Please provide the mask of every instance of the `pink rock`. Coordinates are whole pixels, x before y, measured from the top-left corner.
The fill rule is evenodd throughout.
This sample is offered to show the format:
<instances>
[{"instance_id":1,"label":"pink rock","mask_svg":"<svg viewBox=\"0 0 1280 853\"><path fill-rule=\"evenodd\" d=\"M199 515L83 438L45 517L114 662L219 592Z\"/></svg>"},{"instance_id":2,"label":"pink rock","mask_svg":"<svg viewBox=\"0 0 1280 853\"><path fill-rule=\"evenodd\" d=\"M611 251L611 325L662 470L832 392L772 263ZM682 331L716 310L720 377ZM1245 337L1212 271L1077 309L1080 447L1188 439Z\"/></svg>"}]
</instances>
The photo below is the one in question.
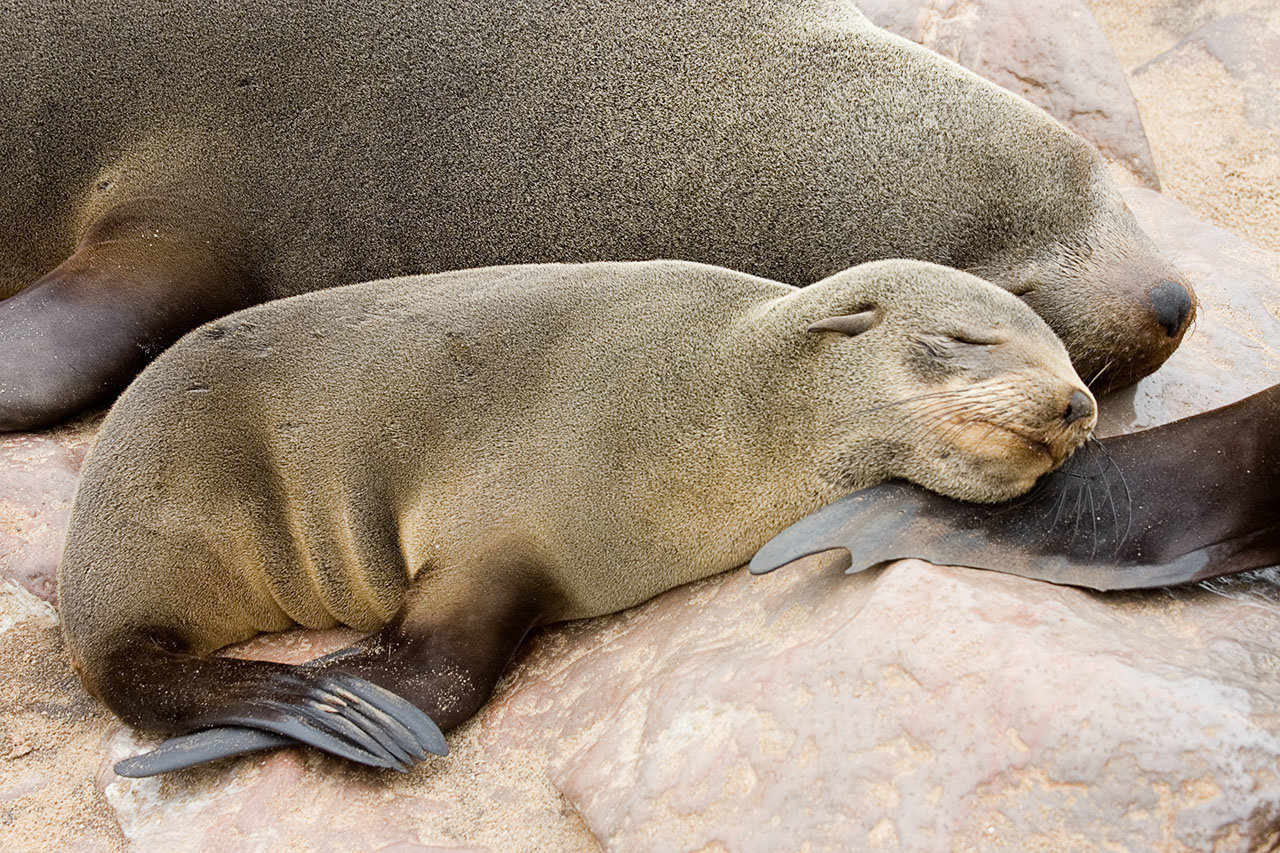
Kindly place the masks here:
<instances>
[{"instance_id":1,"label":"pink rock","mask_svg":"<svg viewBox=\"0 0 1280 853\"><path fill-rule=\"evenodd\" d=\"M225 851L284 849L351 851L380 850L505 850L586 851L599 849L588 830L545 776L546 754L509 746L496 752L483 750L475 741L478 720L451 735L454 756L426 761L407 776L364 769L297 748L194 769L170 777L132 780L113 776L109 764L155 743L155 738L141 739L118 725L106 742L106 757L98 780L114 810L125 838L138 849L202 849L213 844Z\"/></svg>"},{"instance_id":2,"label":"pink rock","mask_svg":"<svg viewBox=\"0 0 1280 853\"><path fill-rule=\"evenodd\" d=\"M1176 352L1158 371L1133 386L1108 396L1100 409L1099 435L1144 429L1228 404L1280 381L1280 323L1276 311L1276 294L1280 292L1280 253L1263 250L1222 229L1199 220L1183 206L1169 197L1136 187L1123 192L1129 206L1165 256L1187 275L1195 289L1199 303L1195 325Z\"/></svg>"},{"instance_id":3,"label":"pink rock","mask_svg":"<svg viewBox=\"0 0 1280 853\"><path fill-rule=\"evenodd\" d=\"M1258 641L1280 628L1280 612L1189 590L1148 596L1104 596L1007 577L905 561L868 576L844 577L819 558L760 579L738 572L667 594L631 614L600 620L573 638L595 649L547 677L520 679L484 712L489 737L547 746L551 776L607 848L694 849L718 843L728 849L1026 849L1038 842L1058 850L1067 838L1085 838L1089 847L1239 849L1275 830L1280 735L1267 708L1280 701L1280 680L1258 656Z\"/></svg>"},{"instance_id":4,"label":"pink rock","mask_svg":"<svg viewBox=\"0 0 1280 853\"><path fill-rule=\"evenodd\" d=\"M1109 159L1123 165L1143 186L1159 190L1159 179L1133 96L1112 48L1083 0L915 0L905 3L895 0L857 0L857 6L877 25L934 50L1036 104L1093 143Z\"/></svg>"},{"instance_id":5,"label":"pink rock","mask_svg":"<svg viewBox=\"0 0 1280 853\"><path fill-rule=\"evenodd\" d=\"M56 569L69 516L78 471L89 448L99 419L91 417L49 432L0 435L0 580L12 580L46 601L56 602Z\"/></svg>"}]
</instances>

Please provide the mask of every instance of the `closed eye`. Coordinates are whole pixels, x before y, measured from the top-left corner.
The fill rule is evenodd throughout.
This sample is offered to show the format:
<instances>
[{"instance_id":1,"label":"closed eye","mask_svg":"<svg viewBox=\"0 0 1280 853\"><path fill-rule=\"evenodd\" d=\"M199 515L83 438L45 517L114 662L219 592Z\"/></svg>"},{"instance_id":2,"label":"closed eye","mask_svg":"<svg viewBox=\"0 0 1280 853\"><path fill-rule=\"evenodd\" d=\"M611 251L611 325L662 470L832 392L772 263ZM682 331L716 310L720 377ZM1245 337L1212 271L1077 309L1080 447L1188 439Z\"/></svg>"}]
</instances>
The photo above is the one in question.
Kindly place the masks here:
<instances>
[{"instance_id":1,"label":"closed eye","mask_svg":"<svg viewBox=\"0 0 1280 853\"><path fill-rule=\"evenodd\" d=\"M1002 341L993 337L991 338L962 334L957 334L947 336L953 341L964 345L977 346L994 346L999 345Z\"/></svg>"},{"instance_id":2,"label":"closed eye","mask_svg":"<svg viewBox=\"0 0 1280 853\"><path fill-rule=\"evenodd\" d=\"M917 342L926 353L933 358L944 359L954 357L956 341L948 336L938 335L921 335L916 338Z\"/></svg>"},{"instance_id":3,"label":"closed eye","mask_svg":"<svg viewBox=\"0 0 1280 853\"><path fill-rule=\"evenodd\" d=\"M982 357L982 353L1005 342L1002 338L994 336L988 337L971 334L919 334L914 340L929 358L938 361L949 361L971 357Z\"/></svg>"},{"instance_id":4,"label":"closed eye","mask_svg":"<svg viewBox=\"0 0 1280 853\"><path fill-rule=\"evenodd\" d=\"M939 359L949 359L954 358L966 352L972 352L974 348L985 348L1000 345L1003 341L994 337L985 337L968 334L933 334L917 336L916 340L929 356Z\"/></svg>"}]
</instances>

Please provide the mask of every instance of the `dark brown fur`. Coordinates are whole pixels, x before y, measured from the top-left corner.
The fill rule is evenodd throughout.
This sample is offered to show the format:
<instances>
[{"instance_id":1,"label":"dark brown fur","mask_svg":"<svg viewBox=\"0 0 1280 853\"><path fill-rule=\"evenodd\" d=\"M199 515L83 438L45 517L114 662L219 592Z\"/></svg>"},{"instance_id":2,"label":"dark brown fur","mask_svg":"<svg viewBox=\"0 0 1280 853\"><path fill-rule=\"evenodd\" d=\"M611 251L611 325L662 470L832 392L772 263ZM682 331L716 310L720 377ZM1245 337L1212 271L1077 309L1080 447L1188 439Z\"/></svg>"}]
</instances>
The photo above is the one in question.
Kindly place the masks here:
<instances>
[{"instance_id":1,"label":"dark brown fur","mask_svg":"<svg viewBox=\"0 0 1280 853\"><path fill-rule=\"evenodd\" d=\"M1179 342L1193 308L1183 280L1159 256L1115 192L1098 152L1033 106L933 53L874 28L846 0L633 0L453 2L254 2L19 0L2 13L9 46L0 57L0 163L0 335L0 430L36 427L112 397L148 358L201 321L263 300L382 276L527 262L678 258L715 264L802 286L866 260L906 256L969 269L1025 298L1065 341L1079 372L1102 388L1129 383L1158 366ZM1175 281L1175 297L1154 304L1152 294L1162 281Z\"/></svg>"}]
</instances>

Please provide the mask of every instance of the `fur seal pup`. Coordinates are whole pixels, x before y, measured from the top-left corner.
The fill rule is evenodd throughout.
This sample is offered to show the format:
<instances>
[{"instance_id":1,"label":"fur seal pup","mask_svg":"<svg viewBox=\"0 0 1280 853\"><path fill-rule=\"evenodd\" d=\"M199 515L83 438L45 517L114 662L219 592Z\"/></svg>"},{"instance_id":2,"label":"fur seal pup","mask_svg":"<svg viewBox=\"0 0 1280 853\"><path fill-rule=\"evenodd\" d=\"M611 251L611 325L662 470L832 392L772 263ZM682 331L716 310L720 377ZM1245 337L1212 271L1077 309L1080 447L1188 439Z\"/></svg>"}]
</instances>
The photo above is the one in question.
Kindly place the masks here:
<instances>
[{"instance_id":1,"label":"fur seal pup","mask_svg":"<svg viewBox=\"0 0 1280 853\"><path fill-rule=\"evenodd\" d=\"M1131 383L1172 353L1195 311L1190 287L1159 255L1119 198L1096 151L1040 110L936 54L872 26L847 0L583 0L275 2L16 0L2 13L9 46L0 59L0 106L9 120L0 140L0 346L0 430L35 428L111 398L156 353L200 323L261 301L375 278L513 263L676 258L715 264L802 286L867 260L906 257L967 269L1025 298L1063 339L1080 374L1100 389Z\"/></svg>"},{"instance_id":2,"label":"fur seal pup","mask_svg":"<svg viewBox=\"0 0 1280 853\"><path fill-rule=\"evenodd\" d=\"M903 483L886 483L849 495L801 520L764 546L751 561L751 572L762 574L811 553L842 547L850 553L850 574L893 559L916 557L936 563L994 570L1057 583L1103 590L1143 588L1191 582L1280 564L1280 390L1276 385L1234 404L1139 433L1090 441L1024 498L1002 506L958 503Z\"/></svg>"},{"instance_id":3,"label":"fur seal pup","mask_svg":"<svg viewBox=\"0 0 1280 853\"><path fill-rule=\"evenodd\" d=\"M435 729L458 725L478 710L524 635L535 625L617 611L686 582L742 565L769 536L839 494L893 476L972 501L1019 495L1083 441L1095 421L1095 406L1060 342L1025 303L969 274L921 262L887 261L857 267L801 290L744 274L681 261L491 268L384 281L303 295L243 311L192 332L141 374L110 411L82 472L59 572L60 610L74 665L89 690L133 726L173 733L231 725L120 768L130 774L150 773L293 738L371 765L401 767L444 743ZM319 664L301 667L201 656L259 632L340 623L376 633Z\"/></svg>"}]
</instances>

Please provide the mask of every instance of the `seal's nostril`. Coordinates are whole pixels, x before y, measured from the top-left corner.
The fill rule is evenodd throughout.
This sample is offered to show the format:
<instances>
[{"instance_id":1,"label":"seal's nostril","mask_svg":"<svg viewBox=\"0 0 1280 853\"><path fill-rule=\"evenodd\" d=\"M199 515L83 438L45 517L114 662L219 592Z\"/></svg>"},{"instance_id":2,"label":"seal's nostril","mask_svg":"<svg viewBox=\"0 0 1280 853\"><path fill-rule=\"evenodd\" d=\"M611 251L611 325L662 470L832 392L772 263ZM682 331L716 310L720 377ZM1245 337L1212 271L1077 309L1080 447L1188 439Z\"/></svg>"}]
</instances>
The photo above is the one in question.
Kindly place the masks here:
<instances>
[{"instance_id":1,"label":"seal's nostril","mask_svg":"<svg viewBox=\"0 0 1280 853\"><path fill-rule=\"evenodd\" d=\"M1064 419L1068 425L1090 418L1094 412L1094 405L1089 395L1077 389L1070 397Z\"/></svg>"},{"instance_id":2,"label":"seal's nostril","mask_svg":"<svg viewBox=\"0 0 1280 853\"><path fill-rule=\"evenodd\" d=\"M1165 329L1170 337L1174 337L1181 332L1192 307L1192 300L1190 294L1184 286L1172 280L1163 280L1149 293L1157 320Z\"/></svg>"}]
</instances>

